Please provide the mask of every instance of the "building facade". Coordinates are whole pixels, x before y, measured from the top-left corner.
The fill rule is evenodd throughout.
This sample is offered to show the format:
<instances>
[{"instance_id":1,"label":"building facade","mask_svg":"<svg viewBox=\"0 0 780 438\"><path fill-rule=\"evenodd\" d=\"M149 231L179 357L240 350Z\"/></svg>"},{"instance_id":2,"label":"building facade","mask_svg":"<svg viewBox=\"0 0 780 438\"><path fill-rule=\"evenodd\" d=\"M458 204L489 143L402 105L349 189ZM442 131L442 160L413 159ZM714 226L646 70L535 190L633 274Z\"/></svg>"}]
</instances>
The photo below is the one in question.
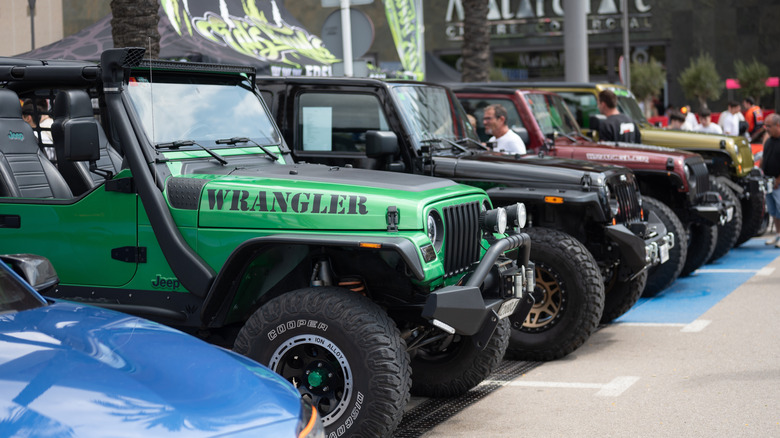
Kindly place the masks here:
<instances>
[{"instance_id":1,"label":"building facade","mask_svg":"<svg viewBox=\"0 0 780 438\"><path fill-rule=\"evenodd\" d=\"M735 77L734 62L758 60L769 67L770 76L780 76L780 52L777 48L780 34L780 0L628 0L630 60L641 62L654 58L665 66L667 83L664 102L678 106L689 104L696 108L697 101L685 97L677 79L682 71L701 53L708 53L714 58L717 72L723 80ZM491 38L492 77L513 80L564 80L563 0L487 0L490 6L488 20ZM589 78L594 81L620 82L618 62L623 53L621 0L578 0L587 2ZM40 47L74 33L92 24L110 12L110 0L37 0L34 13L35 46ZM456 69L460 66L464 10L461 0L421 0L425 52ZM367 18L371 28L360 37L371 40L356 57L388 70L401 70L401 65L387 18L383 0L361 0L353 8ZM0 56L12 56L32 49L29 0L5 0L0 3ZM327 18L339 12L338 3L332 0L283 0L286 8L313 34L323 35ZM709 106L719 110L729 98L741 98L739 90L724 90L720 98ZM763 106L773 108L780 106L778 92L776 87L761 99Z\"/></svg>"},{"instance_id":2,"label":"building facade","mask_svg":"<svg viewBox=\"0 0 780 438\"><path fill-rule=\"evenodd\" d=\"M769 67L771 76L780 76L780 53L777 49L780 33L780 2L761 0L628 0L630 60L641 62L654 58L665 66L667 73L666 102L678 106L689 104L696 108L699 104L693 99L686 98L677 80L681 72L701 53L708 53L714 58L717 72L724 81L735 76L734 61L751 62L754 58ZM563 31L564 13L561 0L489 0L490 10L488 18L491 41L492 77L514 80L564 80ZM623 52L623 38L621 0L580 0L587 2L587 19L590 80L620 82L619 60ZM461 0L423 0L425 51L457 69L460 63L464 11ZM353 6L368 16L374 24L374 40L364 58L391 69L397 66L398 60L381 0L376 0L368 4ZM286 0L285 5L311 32L319 33L326 17L339 11L337 7L322 7L322 0ZM739 90L724 90L719 100L711 103L712 108L721 109L729 98L740 98ZM777 93L775 89L761 99L765 107L777 107Z\"/></svg>"}]
</instances>

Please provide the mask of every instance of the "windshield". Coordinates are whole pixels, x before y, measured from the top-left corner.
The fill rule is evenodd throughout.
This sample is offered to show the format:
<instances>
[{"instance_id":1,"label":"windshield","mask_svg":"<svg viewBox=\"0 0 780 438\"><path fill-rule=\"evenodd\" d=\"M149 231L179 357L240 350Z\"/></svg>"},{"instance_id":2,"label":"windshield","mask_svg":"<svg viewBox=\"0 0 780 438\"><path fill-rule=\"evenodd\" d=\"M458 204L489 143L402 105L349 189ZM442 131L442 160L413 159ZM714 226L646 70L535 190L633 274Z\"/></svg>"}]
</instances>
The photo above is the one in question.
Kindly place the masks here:
<instances>
[{"instance_id":1,"label":"windshield","mask_svg":"<svg viewBox=\"0 0 780 438\"><path fill-rule=\"evenodd\" d=\"M633 120L638 123L646 123L645 117L641 109L633 96L629 95L624 91L621 93L616 92L618 99L618 108L620 112L626 114Z\"/></svg>"},{"instance_id":2,"label":"windshield","mask_svg":"<svg viewBox=\"0 0 780 438\"><path fill-rule=\"evenodd\" d=\"M261 101L252 91L252 86L246 78L234 76L222 78L191 76L185 80L180 74L175 76L154 72L152 82L148 72L134 74L130 79L128 91L133 107L139 116L148 139L154 144L187 140L214 145L216 140L245 137L261 145L279 145L281 140ZM222 145L225 147L248 146L244 143Z\"/></svg>"},{"instance_id":3,"label":"windshield","mask_svg":"<svg viewBox=\"0 0 780 438\"><path fill-rule=\"evenodd\" d=\"M4 263L0 262L0 314L25 310L40 307L46 304L41 301L8 269Z\"/></svg>"},{"instance_id":4,"label":"windshield","mask_svg":"<svg viewBox=\"0 0 780 438\"><path fill-rule=\"evenodd\" d=\"M556 133L570 134L574 132L579 133L579 128L576 122L567 107L564 101L560 96L547 94L538 94L528 93L525 96L536 120L545 136Z\"/></svg>"},{"instance_id":5,"label":"windshield","mask_svg":"<svg viewBox=\"0 0 780 438\"><path fill-rule=\"evenodd\" d=\"M451 101L445 88L413 85L400 85L392 87L392 91L395 101L400 107L402 118L412 136L416 148L420 147L421 141L429 139L439 139L456 140L465 136L465 127L462 121L466 118L461 106L455 102ZM438 146L448 148L451 146L444 144ZM460 111L453 114L453 110Z\"/></svg>"}]
</instances>

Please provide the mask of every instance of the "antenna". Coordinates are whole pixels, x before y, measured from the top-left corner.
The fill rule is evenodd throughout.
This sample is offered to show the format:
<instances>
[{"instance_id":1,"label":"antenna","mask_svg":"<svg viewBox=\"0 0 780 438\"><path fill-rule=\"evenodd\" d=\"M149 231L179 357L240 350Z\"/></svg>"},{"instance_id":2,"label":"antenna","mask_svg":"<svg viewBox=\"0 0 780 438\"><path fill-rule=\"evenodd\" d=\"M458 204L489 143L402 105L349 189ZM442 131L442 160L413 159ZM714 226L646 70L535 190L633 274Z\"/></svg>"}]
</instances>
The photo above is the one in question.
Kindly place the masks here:
<instances>
[{"instance_id":1,"label":"antenna","mask_svg":"<svg viewBox=\"0 0 780 438\"><path fill-rule=\"evenodd\" d=\"M151 38L149 35L147 38L149 50L149 85L150 95L151 129L151 141L152 145L156 144L155 122L154 109L153 89L152 66L151 57L152 59L152 51ZM152 162L153 175L155 183L159 184L157 172L157 164ZM155 146L155 154L160 156L160 153ZM155 158L155 162L158 160Z\"/></svg>"},{"instance_id":2,"label":"antenna","mask_svg":"<svg viewBox=\"0 0 780 438\"><path fill-rule=\"evenodd\" d=\"M149 62L149 83L150 97L151 113L152 143L156 143L155 130L154 104L153 97L153 90L152 67L151 63L153 63ZM149 50L150 61L151 61L152 50L151 42L151 38L147 37L148 42Z\"/></svg>"}]
</instances>

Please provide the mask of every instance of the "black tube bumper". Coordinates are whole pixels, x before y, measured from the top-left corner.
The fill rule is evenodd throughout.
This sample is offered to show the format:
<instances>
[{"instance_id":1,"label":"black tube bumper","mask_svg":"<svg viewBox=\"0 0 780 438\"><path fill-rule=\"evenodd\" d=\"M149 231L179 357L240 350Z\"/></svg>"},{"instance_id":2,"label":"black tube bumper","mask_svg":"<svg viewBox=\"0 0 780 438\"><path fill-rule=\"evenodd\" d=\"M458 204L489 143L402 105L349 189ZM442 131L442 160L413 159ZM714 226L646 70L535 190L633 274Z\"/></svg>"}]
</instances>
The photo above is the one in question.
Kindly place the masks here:
<instances>
[{"instance_id":1,"label":"black tube bumper","mask_svg":"<svg viewBox=\"0 0 780 438\"><path fill-rule=\"evenodd\" d=\"M484 348L500 320L523 311L527 314L533 304L531 296L535 283L533 276L533 268L529 260L531 240L528 234L520 233L500 239L491 246L463 285L448 286L432 292L428 297L422 311L422 316L430 321L435 326L449 333L475 337L474 341L479 347ZM519 248L517 262L503 263L499 262L505 252ZM491 277L497 277L498 281L491 281ZM494 289L489 292L486 288Z\"/></svg>"}]
</instances>

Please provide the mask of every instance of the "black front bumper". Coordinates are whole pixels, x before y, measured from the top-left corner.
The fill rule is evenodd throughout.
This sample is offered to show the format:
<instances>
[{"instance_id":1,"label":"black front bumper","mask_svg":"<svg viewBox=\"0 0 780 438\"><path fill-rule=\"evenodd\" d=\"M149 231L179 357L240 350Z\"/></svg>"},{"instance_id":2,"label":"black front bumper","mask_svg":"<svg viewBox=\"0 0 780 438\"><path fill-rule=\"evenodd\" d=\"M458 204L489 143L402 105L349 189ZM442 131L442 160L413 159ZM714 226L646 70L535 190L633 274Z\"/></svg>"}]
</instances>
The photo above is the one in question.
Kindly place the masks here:
<instances>
[{"instance_id":1,"label":"black front bumper","mask_svg":"<svg viewBox=\"0 0 780 438\"><path fill-rule=\"evenodd\" d=\"M529 260L531 240L527 234L522 233L509 236L499 240L492 245L464 284L444 287L430 293L422 310L422 316L427 319L435 326L451 334L457 334L474 337L474 341L479 347L484 348L500 320L509 316L524 312L521 316L525 318L533 304L531 296L535 283L533 276L533 268ZM520 248L517 263L499 263L499 259L504 257L504 252Z\"/></svg>"},{"instance_id":2,"label":"black front bumper","mask_svg":"<svg viewBox=\"0 0 780 438\"><path fill-rule=\"evenodd\" d=\"M732 202L722 199L718 192L711 191L702 194L698 199L701 200L695 205L691 206L690 210L693 214L693 217L697 218L701 221L709 225L722 225L731 221L733 218L736 207Z\"/></svg>"},{"instance_id":3,"label":"black front bumper","mask_svg":"<svg viewBox=\"0 0 780 438\"><path fill-rule=\"evenodd\" d=\"M657 215L651 212L646 222L633 223L628 225L612 225L606 227L606 234L610 240L618 246L620 253L620 260L623 267L627 269L631 277L640 273L645 269L665 262L662 255L674 246L676 238L672 233L667 231L666 227Z\"/></svg>"}]
</instances>

